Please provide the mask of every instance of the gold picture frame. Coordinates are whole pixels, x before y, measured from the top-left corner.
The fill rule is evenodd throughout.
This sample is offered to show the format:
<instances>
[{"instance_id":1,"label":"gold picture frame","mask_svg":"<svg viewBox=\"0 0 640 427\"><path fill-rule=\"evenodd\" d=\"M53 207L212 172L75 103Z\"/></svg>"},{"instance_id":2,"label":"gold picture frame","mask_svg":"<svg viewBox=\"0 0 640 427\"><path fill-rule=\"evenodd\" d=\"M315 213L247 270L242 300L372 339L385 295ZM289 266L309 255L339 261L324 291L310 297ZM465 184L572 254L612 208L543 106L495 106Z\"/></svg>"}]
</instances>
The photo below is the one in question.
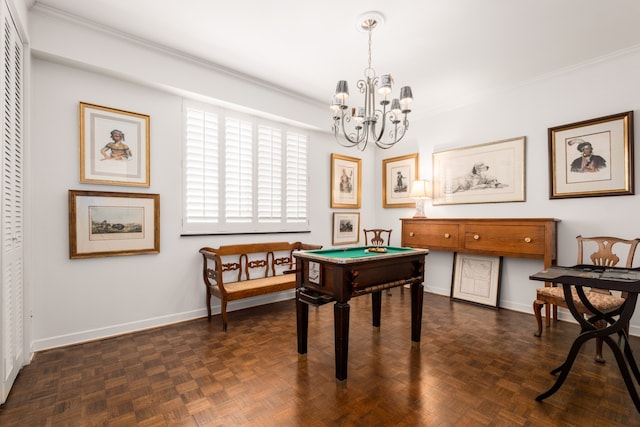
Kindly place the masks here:
<instances>
[{"instance_id":1,"label":"gold picture frame","mask_svg":"<svg viewBox=\"0 0 640 427\"><path fill-rule=\"evenodd\" d=\"M382 186L383 208L415 207L416 203L415 199L409 197L413 183L419 176L419 154L413 154L386 159L382 160Z\"/></svg>"},{"instance_id":2,"label":"gold picture frame","mask_svg":"<svg viewBox=\"0 0 640 427\"><path fill-rule=\"evenodd\" d=\"M160 194L148 194L69 190L68 195L69 221L69 239L70 259L160 253Z\"/></svg>"},{"instance_id":3,"label":"gold picture frame","mask_svg":"<svg viewBox=\"0 0 640 427\"><path fill-rule=\"evenodd\" d=\"M333 223L332 244L335 245L354 244L359 242L360 218L359 212L333 212Z\"/></svg>"},{"instance_id":4,"label":"gold picture frame","mask_svg":"<svg viewBox=\"0 0 640 427\"><path fill-rule=\"evenodd\" d=\"M149 187L150 183L150 116L112 108L80 102L80 182L85 183Z\"/></svg>"},{"instance_id":5,"label":"gold picture frame","mask_svg":"<svg viewBox=\"0 0 640 427\"><path fill-rule=\"evenodd\" d=\"M360 208L361 204L361 178L362 174L361 159L331 153L331 208Z\"/></svg>"},{"instance_id":6,"label":"gold picture frame","mask_svg":"<svg viewBox=\"0 0 640 427\"><path fill-rule=\"evenodd\" d=\"M548 128L549 149L550 191L549 199L573 198L603 196L634 195L633 117L633 111L621 113L565 125Z\"/></svg>"}]
</instances>

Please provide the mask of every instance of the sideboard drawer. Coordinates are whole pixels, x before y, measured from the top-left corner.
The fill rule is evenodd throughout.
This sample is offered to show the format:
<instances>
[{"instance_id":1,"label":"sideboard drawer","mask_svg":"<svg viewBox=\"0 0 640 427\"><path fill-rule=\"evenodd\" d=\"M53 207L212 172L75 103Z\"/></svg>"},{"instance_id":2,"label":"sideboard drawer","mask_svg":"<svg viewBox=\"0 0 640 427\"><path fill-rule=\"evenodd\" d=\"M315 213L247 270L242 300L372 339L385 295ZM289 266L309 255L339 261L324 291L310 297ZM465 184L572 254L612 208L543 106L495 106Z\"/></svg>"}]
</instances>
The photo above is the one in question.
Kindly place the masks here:
<instances>
[{"instance_id":1,"label":"sideboard drawer","mask_svg":"<svg viewBox=\"0 0 640 427\"><path fill-rule=\"evenodd\" d=\"M405 245L432 249L437 250L438 248L449 249L453 249L458 246L459 232L459 225L450 223L444 224L431 223L428 227L424 227L422 223L413 223L407 220L403 225L403 234L402 238Z\"/></svg>"},{"instance_id":2,"label":"sideboard drawer","mask_svg":"<svg viewBox=\"0 0 640 427\"><path fill-rule=\"evenodd\" d=\"M542 256L545 252L545 229L544 225L503 225L467 224L465 228L464 241L464 248L476 251L499 252L508 256L510 254L521 254L538 255Z\"/></svg>"},{"instance_id":3,"label":"sideboard drawer","mask_svg":"<svg viewBox=\"0 0 640 427\"><path fill-rule=\"evenodd\" d=\"M557 225L560 220L552 218L410 218L402 218L402 246L423 248L439 251L485 254L495 256L516 257L543 260L545 267L555 265L557 249Z\"/></svg>"}]
</instances>

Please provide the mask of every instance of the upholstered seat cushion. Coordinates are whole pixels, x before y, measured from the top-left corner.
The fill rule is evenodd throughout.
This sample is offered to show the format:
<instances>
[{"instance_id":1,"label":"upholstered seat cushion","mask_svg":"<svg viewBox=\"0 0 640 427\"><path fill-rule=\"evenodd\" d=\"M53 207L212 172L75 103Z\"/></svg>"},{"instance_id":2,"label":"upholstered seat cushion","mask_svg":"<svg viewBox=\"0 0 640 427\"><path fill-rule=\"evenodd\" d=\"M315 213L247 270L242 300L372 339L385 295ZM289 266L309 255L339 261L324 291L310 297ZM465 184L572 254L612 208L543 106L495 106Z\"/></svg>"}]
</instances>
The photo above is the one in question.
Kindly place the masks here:
<instances>
[{"instance_id":1,"label":"upholstered seat cushion","mask_svg":"<svg viewBox=\"0 0 640 427\"><path fill-rule=\"evenodd\" d=\"M624 302L623 298L608 294L594 291L589 291L585 290L585 294L592 305L602 312L606 313L614 310L621 306ZM544 287L537 289L537 294L539 295L553 298L564 299L563 287ZM572 295L575 305L581 310L585 310L584 306L580 301L575 288L572 288Z\"/></svg>"}]
</instances>

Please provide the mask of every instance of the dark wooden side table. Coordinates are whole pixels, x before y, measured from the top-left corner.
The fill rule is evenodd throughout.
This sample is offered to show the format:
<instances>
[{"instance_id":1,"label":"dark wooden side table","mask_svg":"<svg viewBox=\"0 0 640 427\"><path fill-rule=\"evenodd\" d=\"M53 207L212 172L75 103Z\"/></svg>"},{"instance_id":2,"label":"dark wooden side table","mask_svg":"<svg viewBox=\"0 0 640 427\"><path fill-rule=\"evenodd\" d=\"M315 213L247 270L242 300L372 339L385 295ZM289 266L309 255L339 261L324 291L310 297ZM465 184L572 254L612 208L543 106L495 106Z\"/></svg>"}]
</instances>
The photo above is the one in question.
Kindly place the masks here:
<instances>
[{"instance_id":1,"label":"dark wooden side table","mask_svg":"<svg viewBox=\"0 0 640 427\"><path fill-rule=\"evenodd\" d=\"M536 397L536 401L541 401L552 395L561 387L568 375L582 345L589 340L601 337L612 350L630 396L638 412L640 412L640 399L634 381L640 384L640 372L629 344L629 339L625 327L633 315L640 290L640 269L609 268L595 267L591 265L578 265L571 267L565 267L557 266L548 268L529 277L533 280L562 284L565 298L568 308L581 327L581 333L574 341L564 363L550 372L554 375L559 374L554 384L550 389ZM628 297L621 307L613 312L603 313L591 305L585 294L583 287L598 288L626 292ZM595 314L588 319L584 318L576 308L572 295L572 285L575 289L582 304ZM607 327L599 329L594 324L600 320L606 321Z\"/></svg>"}]
</instances>

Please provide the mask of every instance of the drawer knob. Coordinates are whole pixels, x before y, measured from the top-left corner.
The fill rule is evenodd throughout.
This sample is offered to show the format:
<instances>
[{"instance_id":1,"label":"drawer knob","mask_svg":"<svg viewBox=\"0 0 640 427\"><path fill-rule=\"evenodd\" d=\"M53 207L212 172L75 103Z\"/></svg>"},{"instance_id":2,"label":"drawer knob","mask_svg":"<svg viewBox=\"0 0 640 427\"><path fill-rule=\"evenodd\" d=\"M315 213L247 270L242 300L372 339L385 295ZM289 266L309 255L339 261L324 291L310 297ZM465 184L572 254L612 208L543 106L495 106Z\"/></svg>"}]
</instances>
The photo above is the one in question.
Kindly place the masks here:
<instances>
[{"instance_id":1,"label":"drawer knob","mask_svg":"<svg viewBox=\"0 0 640 427\"><path fill-rule=\"evenodd\" d=\"M526 243L529 243L533 240L529 237L525 237L524 240Z\"/></svg>"},{"instance_id":2,"label":"drawer knob","mask_svg":"<svg viewBox=\"0 0 640 427\"><path fill-rule=\"evenodd\" d=\"M415 236L414 232L410 232L409 235L410 237L414 237Z\"/></svg>"},{"instance_id":3,"label":"drawer knob","mask_svg":"<svg viewBox=\"0 0 640 427\"><path fill-rule=\"evenodd\" d=\"M444 236L445 239L448 239L452 236L448 233L445 233Z\"/></svg>"},{"instance_id":4,"label":"drawer knob","mask_svg":"<svg viewBox=\"0 0 640 427\"><path fill-rule=\"evenodd\" d=\"M479 240L480 238L481 237L477 234L476 234L473 236L474 240Z\"/></svg>"}]
</instances>

